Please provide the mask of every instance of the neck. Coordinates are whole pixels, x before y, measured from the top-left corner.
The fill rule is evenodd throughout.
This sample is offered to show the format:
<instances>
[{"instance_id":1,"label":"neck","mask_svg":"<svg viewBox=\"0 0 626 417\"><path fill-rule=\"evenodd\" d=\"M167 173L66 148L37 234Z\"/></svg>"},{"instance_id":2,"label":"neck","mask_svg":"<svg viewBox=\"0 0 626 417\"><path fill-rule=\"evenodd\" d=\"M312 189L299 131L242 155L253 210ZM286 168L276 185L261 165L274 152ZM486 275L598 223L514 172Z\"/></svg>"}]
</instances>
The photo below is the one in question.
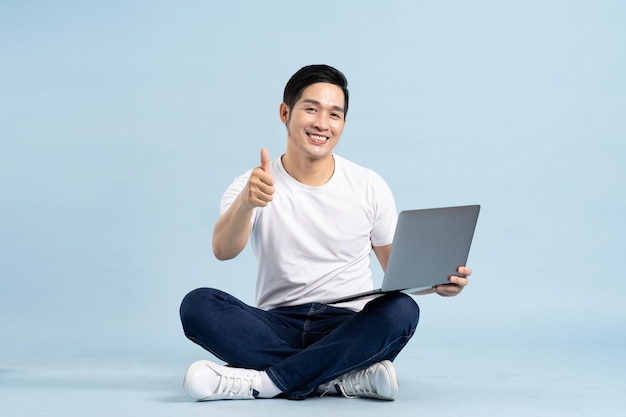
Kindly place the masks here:
<instances>
[{"instance_id":1,"label":"neck","mask_svg":"<svg viewBox=\"0 0 626 417\"><path fill-rule=\"evenodd\" d=\"M325 158L321 159L308 159L301 161L297 161L290 158L288 154L282 154L281 161L287 173L296 180L301 183L310 186L320 186L328 182L334 173L335 165L335 161L332 154Z\"/></svg>"}]
</instances>

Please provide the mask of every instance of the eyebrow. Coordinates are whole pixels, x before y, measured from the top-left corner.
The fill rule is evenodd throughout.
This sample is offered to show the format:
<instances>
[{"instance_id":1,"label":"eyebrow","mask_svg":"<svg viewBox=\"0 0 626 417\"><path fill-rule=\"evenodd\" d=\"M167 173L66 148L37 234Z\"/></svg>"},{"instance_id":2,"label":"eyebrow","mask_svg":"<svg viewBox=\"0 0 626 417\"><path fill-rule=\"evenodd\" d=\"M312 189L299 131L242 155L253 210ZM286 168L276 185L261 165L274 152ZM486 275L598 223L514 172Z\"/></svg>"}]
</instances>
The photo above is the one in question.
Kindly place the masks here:
<instances>
[{"instance_id":1,"label":"eyebrow","mask_svg":"<svg viewBox=\"0 0 626 417\"><path fill-rule=\"evenodd\" d=\"M323 105L318 101L313 99L303 99L302 102L307 103L313 104L319 106ZM332 111L333 110L338 111L345 113L345 111L344 107L343 107L335 105L331 106Z\"/></svg>"}]
</instances>

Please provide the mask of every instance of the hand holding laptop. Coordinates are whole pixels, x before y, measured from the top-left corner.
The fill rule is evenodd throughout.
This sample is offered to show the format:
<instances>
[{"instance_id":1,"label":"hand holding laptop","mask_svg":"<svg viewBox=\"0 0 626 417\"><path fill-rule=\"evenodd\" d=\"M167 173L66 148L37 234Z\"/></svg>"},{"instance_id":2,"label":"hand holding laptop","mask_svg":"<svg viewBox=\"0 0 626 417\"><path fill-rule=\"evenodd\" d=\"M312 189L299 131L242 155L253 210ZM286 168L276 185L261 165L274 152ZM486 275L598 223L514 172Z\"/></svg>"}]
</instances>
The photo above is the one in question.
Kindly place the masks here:
<instances>
[{"instance_id":1,"label":"hand holding laptop","mask_svg":"<svg viewBox=\"0 0 626 417\"><path fill-rule=\"evenodd\" d=\"M464 206L402 211L399 216L381 288L329 301L326 304L334 304L368 296L400 291L416 294L430 294L435 292L442 296L454 296L460 293L468 282L467 278L472 272L470 268L464 266L467 261L480 208L479 205Z\"/></svg>"},{"instance_id":2,"label":"hand holding laptop","mask_svg":"<svg viewBox=\"0 0 626 417\"><path fill-rule=\"evenodd\" d=\"M436 293L441 296L450 297L458 295L468 284L468 277L471 275L472 271L469 267L462 266L457 268L458 276L454 275L449 278L451 284L442 284L434 286L433 288L415 292L411 294L418 295L422 295Z\"/></svg>"}]
</instances>

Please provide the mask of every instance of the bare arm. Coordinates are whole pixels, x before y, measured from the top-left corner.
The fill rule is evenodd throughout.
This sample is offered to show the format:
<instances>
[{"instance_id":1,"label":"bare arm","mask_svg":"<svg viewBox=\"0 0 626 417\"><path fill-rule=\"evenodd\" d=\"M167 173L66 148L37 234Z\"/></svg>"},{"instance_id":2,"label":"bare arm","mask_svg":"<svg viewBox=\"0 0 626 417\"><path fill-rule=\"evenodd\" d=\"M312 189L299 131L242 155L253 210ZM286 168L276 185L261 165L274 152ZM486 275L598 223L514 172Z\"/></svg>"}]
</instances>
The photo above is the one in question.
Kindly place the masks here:
<instances>
[{"instance_id":1,"label":"bare arm","mask_svg":"<svg viewBox=\"0 0 626 417\"><path fill-rule=\"evenodd\" d=\"M261 166L253 170L246 185L230 207L217 221L213 233L212 243L214 255L220 260L225 260L234 258L243 250L248 240L251 229L251 218L255 207L264 207L272 201L274 192L274 179L271 174L269 152L265 149L261 149Z\"/></svg>"},{"instance_id":2,"label":"bare arm","mask_svg":"<svg viewBox=\"0 0 626 417\"><path fill-rule=\"evenodd\" d=\"M241 193L236 199L231 206L218 220L214 228L212 241L213 251L216 258L220 260L225 260L234 258L242 251L246 244L251 230L251 219L253 211L253 207L249 208L243 201Z\"/></svg>"},{"instance_id":3,"label":"bare arm","mask_svg":"<svg viewBox=\"0 0 626 417\"><path fill-rule=\"evenodd\" d=\"M385 273L388 262L392 245L386 245L384 246L377 246L379 247L373 246L373 250L383 270Z\"/></svg>"}]
</instances>

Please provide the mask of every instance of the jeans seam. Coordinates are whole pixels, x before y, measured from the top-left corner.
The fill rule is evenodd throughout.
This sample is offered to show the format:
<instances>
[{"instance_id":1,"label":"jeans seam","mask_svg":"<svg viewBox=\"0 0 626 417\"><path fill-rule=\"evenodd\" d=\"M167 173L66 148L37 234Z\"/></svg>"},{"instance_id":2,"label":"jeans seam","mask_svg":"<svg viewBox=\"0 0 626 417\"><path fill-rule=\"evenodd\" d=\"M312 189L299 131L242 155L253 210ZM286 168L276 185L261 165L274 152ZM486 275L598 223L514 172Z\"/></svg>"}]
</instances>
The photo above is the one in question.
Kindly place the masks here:
<instances>
[{"instance_id":1,"label":"jeans seam","mask_svg":"<svg viewBox=\"0 0 626 417\"><path fill-rule=\"evenodd\" d=\"M212 354L219 359L226 363L228 363L228 361L212 350L210 349L203 343L198 339L192 336L187 336L188 339L197 344Z\"/></svg>"},{"instance_id":2,"label":"jeans seam","mask_svg":"<svg viewBox=\"0 0 626 417\"><path fill-rule=\"evenodd\" d=\"M280 390L281 392L286 393L286 388L278 378L271 368L267 368L265 371L267 375L272 381Z\"/></svg>"}]
</instances>

